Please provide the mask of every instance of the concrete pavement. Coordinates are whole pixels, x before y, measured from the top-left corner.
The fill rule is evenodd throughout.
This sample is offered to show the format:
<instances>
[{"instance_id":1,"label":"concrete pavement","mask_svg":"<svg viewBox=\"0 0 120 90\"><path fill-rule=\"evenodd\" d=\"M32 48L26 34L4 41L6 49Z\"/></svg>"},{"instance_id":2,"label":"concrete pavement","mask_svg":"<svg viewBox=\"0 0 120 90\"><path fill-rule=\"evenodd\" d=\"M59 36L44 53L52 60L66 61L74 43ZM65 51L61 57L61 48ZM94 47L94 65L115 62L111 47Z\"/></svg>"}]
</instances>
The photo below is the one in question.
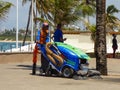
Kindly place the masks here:
<instances>
[{"instance_id":1,"label":"concrete pavement","mask_svg":"<svg viewBox=\"0 0 120 90\"><path fill-rule=\"evenodd\" d=\"M120 59L108 59L108 76L101 76L104 78L101 80L88 79L86 80L77 80L64 78L56 77L49 77L39 76L39 72L37 70L37 75L33 75L29 74L31 73L32 64L31 61L14 62L8 63L0 64L0 90L120 90ZM95 68L95 58L92 58L89 62L90 64L90 68ZM39 61L38 63L37 62L39 68Z\"/></svg>"}]
</instances>

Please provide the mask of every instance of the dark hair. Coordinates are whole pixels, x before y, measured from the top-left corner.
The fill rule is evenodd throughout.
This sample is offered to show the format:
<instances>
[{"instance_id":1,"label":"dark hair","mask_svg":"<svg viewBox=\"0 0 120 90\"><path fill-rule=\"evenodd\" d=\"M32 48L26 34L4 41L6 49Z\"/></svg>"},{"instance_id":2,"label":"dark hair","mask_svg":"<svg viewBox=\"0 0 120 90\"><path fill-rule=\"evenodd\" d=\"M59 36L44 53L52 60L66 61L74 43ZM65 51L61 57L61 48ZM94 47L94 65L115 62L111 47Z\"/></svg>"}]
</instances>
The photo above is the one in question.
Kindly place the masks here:
<instances>
[{"instance_id":1,"label":"dark hair","mask_svg":"<svg viewBox=\"0 0 120 90\"><path fill-rule=\"evenodd\" d=\"M116 35L114 34L111 35L114 37L116 37Z\"/></svg>"},{"instance_id":2,"label":"dark hair","mask_svg":"<svg viewBox=\"0 0 120 90\"><path fill-rule=\"evenodd\" d=\"M61 28L62 24L60 23L56 25L58 26L56 27Z\"/></svg>"}]
</instances>

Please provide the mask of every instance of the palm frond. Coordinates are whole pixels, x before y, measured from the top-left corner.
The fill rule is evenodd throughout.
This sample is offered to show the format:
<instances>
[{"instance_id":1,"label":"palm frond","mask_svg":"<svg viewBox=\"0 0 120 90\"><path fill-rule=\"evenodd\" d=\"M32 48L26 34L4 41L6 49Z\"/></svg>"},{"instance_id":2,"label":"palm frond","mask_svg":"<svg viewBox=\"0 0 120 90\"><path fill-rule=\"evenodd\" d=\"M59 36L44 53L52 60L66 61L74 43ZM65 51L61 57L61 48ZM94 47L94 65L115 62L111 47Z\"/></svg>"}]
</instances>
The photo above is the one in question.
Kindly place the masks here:
<instances>
[{"instance_id":1,"label":"palm frond","mask_svg":"<svg viewBox=\"0 0 120 90\"><path fill-rule=\"evenodd\" d=\"M107 13L110 14L118 13L120 11L113 5L111 5L107 7Z\"/></svg>"},{"instance_id":2,"label":"palm frond","mask_svg":"<svg viewBox=\"0 0 120 90\"><path fill-rule=\"evenodd\" d=\"M8 13L10 8L13 4L8 2L0 2L0 19L5 19L7 14Z\"/></svg>"},{"instance_id":3,"label":"palm frond","mask_svg":"<svg viewBox=\"0 0 120 90\"><path fill-rule=\"evenodd\" d=\"M22 5L24 5L28 2L32 0L22 0Z\"/></svg>"}]
</instances>

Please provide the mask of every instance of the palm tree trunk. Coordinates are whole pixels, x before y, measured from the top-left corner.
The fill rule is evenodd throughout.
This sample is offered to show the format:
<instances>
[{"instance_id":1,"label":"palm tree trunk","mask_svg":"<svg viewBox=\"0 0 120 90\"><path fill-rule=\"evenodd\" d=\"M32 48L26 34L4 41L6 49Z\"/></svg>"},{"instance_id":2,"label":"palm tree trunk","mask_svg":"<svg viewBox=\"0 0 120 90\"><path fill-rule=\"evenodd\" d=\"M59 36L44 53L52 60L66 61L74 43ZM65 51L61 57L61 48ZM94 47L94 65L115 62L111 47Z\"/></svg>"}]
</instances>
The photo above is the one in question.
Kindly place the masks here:
<instances>
[{"instance_id":1,"label":"palm tree trunk","mask_svg":"<svg viewBox=\"0 0 120 90\"><path fill-rule=\"evenodd\" d=\"M106 35L105 20L105 12L106 0L96 0L96 13L97 11L96 18L96 27L97 25L96 30L96 41L95 45L96 49L95 51L96 59L96 69L100 71L102 75L107 75L107 64L106 49Z\"/></svg>"},{"instance_id":2,"label":"palm tree trunk","mask_svg":"<svg viewBox=\"0 0 120 90\"><path fill-rule=\"evenodd\" d=\"M26 45L25 44L26 39L29 26L30 22L31 11L32 7L32 1L29 9L29 10L28 22L27 23L26 31L23 42L22 46Z\"/></svg>"}]
</instances>

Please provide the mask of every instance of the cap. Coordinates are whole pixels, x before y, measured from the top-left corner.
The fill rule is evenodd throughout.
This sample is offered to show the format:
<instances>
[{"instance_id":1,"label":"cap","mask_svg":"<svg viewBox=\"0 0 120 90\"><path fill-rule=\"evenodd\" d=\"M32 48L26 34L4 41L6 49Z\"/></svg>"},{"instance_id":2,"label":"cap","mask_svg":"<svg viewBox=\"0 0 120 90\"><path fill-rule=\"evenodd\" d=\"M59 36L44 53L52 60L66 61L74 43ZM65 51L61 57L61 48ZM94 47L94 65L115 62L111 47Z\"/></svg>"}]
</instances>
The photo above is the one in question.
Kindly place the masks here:
<instances>
[{"instance_id":1,"label":"cap","mask_svg":"<svg viewBox=\"0 0 120 90\"><path fill-rule=\"evenodd\" d=\"M44 22L42 26L43 27L49 27L48 23L46 22Z\"/></svg>"}]
</instances>

